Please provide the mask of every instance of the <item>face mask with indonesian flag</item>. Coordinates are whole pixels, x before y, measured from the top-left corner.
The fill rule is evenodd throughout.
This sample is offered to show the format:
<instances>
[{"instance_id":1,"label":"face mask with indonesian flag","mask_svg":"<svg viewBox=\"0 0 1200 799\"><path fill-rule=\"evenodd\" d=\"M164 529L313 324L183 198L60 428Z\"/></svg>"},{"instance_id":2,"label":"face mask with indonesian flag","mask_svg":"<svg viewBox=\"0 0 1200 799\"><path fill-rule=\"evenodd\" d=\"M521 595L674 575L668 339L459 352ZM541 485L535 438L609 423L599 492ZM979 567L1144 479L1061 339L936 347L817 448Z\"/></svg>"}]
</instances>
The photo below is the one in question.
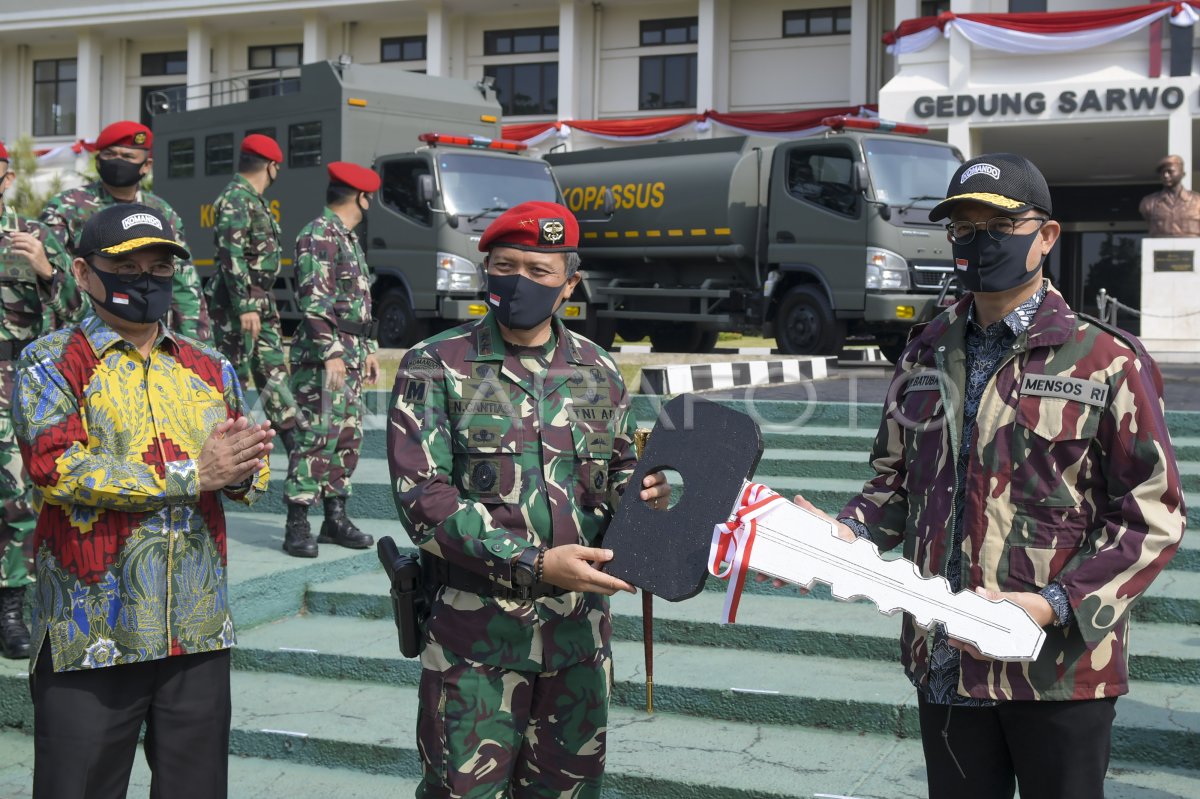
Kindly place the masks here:
<instances>
[{"instance_id":1,"label":"face mask with indonesian flag","mask_svg":"<svg viewBox=\"0 0 1200 799\"><path fill-rule=\"evenodd\" d=\"M1002 241L996 241L984 232L977 232L973 240L965 245L954 243L952 249L955 261L955 273L970 292L1001 292L1021 286L1040 274L1040 270L1028 271L1027 258L1039 234L1013 235Z\"/></svg>"},{"instance_id":2,"label":"face mask with indonesian flag","mask_svg":"<svg viewBox=\"0 0 1200 799\"><path fill-rule=\"evenodd\" d=\"M103 302L91 295L92 301L119 318L134 323L151 323L159 321L169 309L173 295L173 279L169 277L156 277L144 272L129 283L114 273L102 271L89 263L92 271L104 286L106 296Z\"/></svg>"},{"instance_id":3,"label":"face mask with indonesian flag","mask_svg":"<svg viewBox=\"0 0 1200 799\"><path fill-rule=\"evenodd\" d=\"M500 275L488 274L488 299L500 324L510 329L525 330L533 329L549 319L556 309L559 297L565 284L557 286L545 286L522 275Z\"/></svg>"}]
</instances>

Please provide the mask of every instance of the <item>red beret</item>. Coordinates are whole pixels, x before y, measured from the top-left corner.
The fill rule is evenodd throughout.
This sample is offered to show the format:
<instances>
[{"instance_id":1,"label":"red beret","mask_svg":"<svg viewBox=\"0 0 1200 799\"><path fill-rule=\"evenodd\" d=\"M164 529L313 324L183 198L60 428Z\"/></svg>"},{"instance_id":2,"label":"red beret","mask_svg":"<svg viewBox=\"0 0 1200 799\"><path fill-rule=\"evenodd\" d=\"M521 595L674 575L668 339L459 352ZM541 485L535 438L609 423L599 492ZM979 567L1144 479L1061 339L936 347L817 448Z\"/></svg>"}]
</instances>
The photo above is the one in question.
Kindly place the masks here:
<instances>
[{"instance_id":1,"label":"red beret","mask_svg":"<svg viewBox=\"0 0 1200 799\"><path fill-rule=\"evenodd\" d=\"M363 192L375 192L381 187L381 178L375 171L349 162L336 161L329 164L327 168L331 182L343 184Z\"/></svg>"},{"instance_id":2,"label":"red beret","mask_svg":"<svg viewBox=\"0 0 1200 799\"><path fill-rule=\"evenodd\" d=\"M495 246L506 246L518 249L545 252L567 252L576 250L579 240L579 227L576 219L569 209L557 203L535 201L520 204L506 211L491 223L482 236L478 245L480 251L487 252Z\"/></svg>"},{"instance_id":3,"label":"red beret","mask_svg":"<svg viewBox=\"0 0 1200 799\"><path fill-rule=\"evenodd\" d=\"M137 122L131 121L121 121L111 124L103 129L94 143L88 149L94 151L104 150L109 147L117 146L151 150L153 135L149 128Z\"/></svg>"},{"instance_id":4,"label":"red beret","mask_svg":"<svg viewBox=\"0 0 1200 799\"><path fill-rule=\"evenodd\" d=\"M258 133L245 136L242 141L240 147L242 152L256 155L276 163L283 163L282 151L278 143L271 137Z\"/></svg>"},{"instance_id":5,"label":"red beret","mask_svg":"<svg viewBox=\"0 0 1200 799\"><path fill-rule=\"evenodd\" d=\"M5 161L9 160L9 155L4 143L0 140L0 159Z\"/></svg>"}]
</instances>

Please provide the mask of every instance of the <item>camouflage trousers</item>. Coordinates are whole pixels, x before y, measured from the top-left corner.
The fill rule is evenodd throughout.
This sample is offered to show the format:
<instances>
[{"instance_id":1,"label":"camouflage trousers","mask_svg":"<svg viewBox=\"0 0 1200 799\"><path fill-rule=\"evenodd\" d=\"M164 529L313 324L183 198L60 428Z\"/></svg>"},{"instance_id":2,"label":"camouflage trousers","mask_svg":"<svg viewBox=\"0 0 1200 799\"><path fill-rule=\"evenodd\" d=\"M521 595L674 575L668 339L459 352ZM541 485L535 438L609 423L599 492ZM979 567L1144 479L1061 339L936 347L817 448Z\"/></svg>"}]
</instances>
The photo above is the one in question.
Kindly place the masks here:
<instances>
[{"instance_id":1,"label":"camouflage trousers","mask_svg":"<svg viewBox=\"0 0 1200 799\"><path fill-rule=\"evenodd\" d=\"M33 583L34 531L36 520L30 502L30 488L14 431L12 413L12 400L15 381L15 362L0 360L0 515L0 588L22 587Z\"/></svg>"},{"instance_id":2,"label":"camouflage trousers","mask_svg":"<svg viewBox=\"0 0 1200 799\"><path fill-rule=\"evenodd\" d=\"M325 366L292 363L291 390L297 404L296 448L290 453L287 479L284 488L286 502L311 506L322 498L337 496L348 497L351 493L350 479L357 466L362 442L362 369L348 367L344 384L340 389L331 390L324 388Z\"/></svg>"},{"instance_id":3,"label":"camouflage trousers","mask_svg":"<svg viewBox=\"0 0 1200 799\"><path fill-rule=\"evenodd\" d=\"M605 762L608 709L612 678L611 654L601 650L591 659L555 672L537 673L508 670L461 658L431 640L423 651L416 739L424 773L415 797L426 799L599 799Z\"/></svg>"},{"instance_id":4,"label":"camouflage trousers","mask_svg":"<svg viewBox=\"0 0 1200 799\"><path fill-rule=\"evenodd\" d=\"M295 425L296 405L289 383L289 375L284 354L280 319L272 304L270 311L260 315L261 329L257 340L251 339L248 334L243 333L239 319L228 306L219 305L214 301L211 308L216 347L234 366L243 385L249 387L251 378L258 391L263 413L276 430L285 430Z\"/></svg>"}]
</instances>

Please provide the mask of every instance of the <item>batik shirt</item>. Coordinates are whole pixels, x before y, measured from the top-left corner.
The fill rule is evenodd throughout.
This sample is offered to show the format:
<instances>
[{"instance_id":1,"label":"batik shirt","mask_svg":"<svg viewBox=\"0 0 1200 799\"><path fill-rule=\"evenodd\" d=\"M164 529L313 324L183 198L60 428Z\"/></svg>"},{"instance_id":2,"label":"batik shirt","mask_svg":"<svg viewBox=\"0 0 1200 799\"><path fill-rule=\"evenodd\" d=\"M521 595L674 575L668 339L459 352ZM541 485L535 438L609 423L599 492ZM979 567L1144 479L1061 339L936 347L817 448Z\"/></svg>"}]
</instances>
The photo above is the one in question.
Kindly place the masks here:
<instances>
[{"instance_id":1,"label":"batik shirt","mask_svg":"<svg viewBox=\"0 0 1200 799\"><path fill-rule=\"evenodd\" d=\"M199 491L198 455L213 428L226 419L242 417L246 405L233 368L218 352L161 327L148 359L93 313L78 325L54 332L27 347L18 363L13 417L38 515L35 537L37 582L31 617L34 659L47 639L56 672L96 668L228 648L234 643L234 628L227 601L225 520L219 493ZM247 505L268 489L268 471L265 465L254 479L224 494Z\"/></svg>"}]
</instances>

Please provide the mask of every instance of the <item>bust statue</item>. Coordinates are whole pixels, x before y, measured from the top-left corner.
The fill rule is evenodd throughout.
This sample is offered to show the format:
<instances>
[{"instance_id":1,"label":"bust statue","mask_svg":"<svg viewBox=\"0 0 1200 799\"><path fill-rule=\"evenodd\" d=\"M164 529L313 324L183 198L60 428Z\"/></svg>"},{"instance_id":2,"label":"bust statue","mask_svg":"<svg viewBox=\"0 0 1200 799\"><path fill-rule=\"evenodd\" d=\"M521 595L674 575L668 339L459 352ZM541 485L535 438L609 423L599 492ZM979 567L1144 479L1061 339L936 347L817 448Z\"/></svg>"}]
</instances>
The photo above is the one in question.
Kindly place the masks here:
<instances>
[{"instance_id":1,"label":"bust statue","mask_svg":"<svg viewBox=\"0 0 1200 799\"><path fill-rule=\"evenodd\" d=\"M1185 173L1183 158L1177 155L1169 155L1159 162L1157 169L1163 187L1161 191L1147 195L1140 201L1139 212L1150 224L1149 237L1200 237L1200 194L1183 188L1182 179Z\"/></svg>"}]
</instances>

